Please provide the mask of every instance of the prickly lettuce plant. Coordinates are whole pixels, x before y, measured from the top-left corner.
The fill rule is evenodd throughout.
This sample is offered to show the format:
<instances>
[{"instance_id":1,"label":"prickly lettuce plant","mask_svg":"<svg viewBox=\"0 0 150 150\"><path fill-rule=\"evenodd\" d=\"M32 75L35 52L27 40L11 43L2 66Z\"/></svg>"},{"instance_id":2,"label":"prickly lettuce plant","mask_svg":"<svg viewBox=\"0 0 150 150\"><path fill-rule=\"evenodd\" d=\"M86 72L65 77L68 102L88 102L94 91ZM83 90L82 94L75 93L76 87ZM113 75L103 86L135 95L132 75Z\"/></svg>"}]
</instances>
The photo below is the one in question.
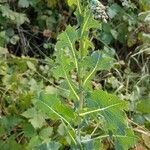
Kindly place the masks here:
<instances>
[{"instance_id":1,"label":"prickly lettuce plant","mask_svg":"<svg viewBox=\"0 0 150 150\"><path fill-rule=\"evenodd\" d=\"M43 92L39 94L37 104L38 108L47 114L51 120L55 121L59 121L59 125L58 130L60 134L61 140L57 135L53 140L62 144L62 148L67 145L70 149L75 149L96 150L103 149L103 141L108 140L111 146L115 147L115 149L122 150L127 150L135 144L135 138L132 130L129 126L127 122L127 118L124 111L128 109L126 102L121 100L116 96L108 93L100 89L94 89L92 84L94 75L97 71L108 70L113 66L114 60L109 54L101 50L96 50L93 45L91 36L92 30L96 29L100 29L101 25L99 21L95 20L93 15L89 8L81 5L80 0L70 0L67 2L71 5L77 5L77 9L75 13L78 23L76 26L72 26L68 25L65 31L64 31L58 36L58 40L55 49L56 49L55 56L56 56L54 65L51 70L53 76L57 85L55 85L56 90L51 91L47 92L49 93Z\"/></svg>"}]
</instances>

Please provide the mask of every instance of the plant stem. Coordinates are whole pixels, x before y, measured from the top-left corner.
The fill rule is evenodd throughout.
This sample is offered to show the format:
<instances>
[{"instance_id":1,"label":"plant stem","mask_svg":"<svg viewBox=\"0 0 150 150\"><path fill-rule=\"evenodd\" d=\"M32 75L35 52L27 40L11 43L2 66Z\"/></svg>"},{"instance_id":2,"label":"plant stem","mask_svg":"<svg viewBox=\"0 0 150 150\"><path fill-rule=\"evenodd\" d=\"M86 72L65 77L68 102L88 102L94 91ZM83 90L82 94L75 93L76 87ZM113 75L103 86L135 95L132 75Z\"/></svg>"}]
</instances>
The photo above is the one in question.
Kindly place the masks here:
<instances>
[{"instance_id":1,"label":"plant stem","mask_svg":"<svg viewBox=\"0 0 150 150\"><path fill-rule=\"evenodd\" d=\"M82 70L81 66L78 64L78 68L77 75L79 86L79 99L78 114L78 135L80 142L79 140L80 148L81 149L83 149L82 146L81 140L82 142L81 133L81 127L82 119L80 115L81 112L84 106L84 96L83 85ZM84 44L83 40L81 40L80 45L81 48L80 49L81 53L80 51L80 58L79 58L81 62L83 58L83 44Z\"/></svg>"}]
</instances>

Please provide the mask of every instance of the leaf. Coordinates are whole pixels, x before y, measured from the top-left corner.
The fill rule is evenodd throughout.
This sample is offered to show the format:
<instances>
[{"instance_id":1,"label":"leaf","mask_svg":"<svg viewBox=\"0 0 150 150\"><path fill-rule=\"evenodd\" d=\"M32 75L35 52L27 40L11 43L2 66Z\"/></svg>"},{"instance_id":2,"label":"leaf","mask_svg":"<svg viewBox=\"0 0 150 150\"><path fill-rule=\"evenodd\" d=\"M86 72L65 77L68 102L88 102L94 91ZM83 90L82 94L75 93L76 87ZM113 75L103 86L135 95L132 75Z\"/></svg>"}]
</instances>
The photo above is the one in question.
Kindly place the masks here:
<instances>
[{"instance_id":1,"label":"leaf","mask_svg":"<svg viewBox=\"0 0 150 150\"><path fill-rule=\"evenodd\" d=\"M126 116L124 112L124 110L127 110L127 104L126 102L121 100L116 96L112 94L108 94L108 93L101 90L96 90L92 92L91 92L89 97L87 97L87 108L90 108L90 110L79 115L85 116L83 115L94 115L99 114L103 125L103 129L106 130L106 131L111 138L113 136L116 142L116 149L122 149L128 150L129 147L133 146L135 142L135 138L133 133L132 130L128 129L126 121Z\"/></svg>"},{"instance_id":2,"label":"leaf","mask_svg":"<svg viewBox=\"0 0 150 150\"><path fill-rule=\"evenodd\" d=\"M58 41L56 45L56 49L58 50L62 50L68 48L69 48L70 51L71 49L71 54L72 54L75 60L76 55L75 57L76 54L75 53L75 43L78 39L78 36L76 31L74 27L68 26L67 26L66 30L59 35L58 37Z\"/></svg>"},{"instance_id":3,"label":"leaf","mask_svg":"<svg viewBox=\"0 0 150 150\"><path fill-rule=\"evenodd\" d=\"M29 142L27 148L28 149L34 149L36 146L41 144L41 140L39 136L32 136L32 137Z\"/></svg>"},{"instance_id":4,"label":"leaf","mask_svg":"<svg viewBox=\"0 0 150 150\"><path fill-rule=\"evenodd\" d=\"M21 126L23 126L23 130L24 136L30 138L36 135L36 131L33 126L29 123L26 123Z\"/></svg>"},{"instance_id":5,"label":"leaf","mask_svg":"<svg viewBox=\"0 0 150 150\"><path fill-rule=\"evenodd\" d=\"M65 130L64 124L63 123L59 125L57 132L62 136L64 136L66 131Z\"/></svg>"},{"instance_id":6,"label":"leaf","mask_svg":"<svg viewBox=\"0 0 150 150\"><path fill-rule=\"evenodd\" d=\"M68 2L69 7L70 6L74 5L78 5L77 4L79 0L67 0Z\"/></svg>"},{"instance_id":7,"label":"leaf","mask_svg":"<svg viewBox=\"0 0 150 150\"><path fill-rule=\"evenodd\" d=\"M10 6L0 5L0 11L2 12L2 16L8 18L6 19L10 19L13 23L17 24L17 26L19 26L23 24L25 22L29 22L29 20L26 16L26 15L22 13L18 13L13 11L8 7Z\"/></svg>"},{"instance_id":8,"label":"leaf","mask_svg":"<svg viewBox=\"0 0 150 150\"><path fill-rule=\"evenodd\" d=\"M114 18L116 15L120 14L122 10L120 6L117 4L115 3L109 7L108 10L108 14L110 18Z\"/></svg>"},{"instance_id":9,"label":"leaf","mask_svg":"<svg viewBox=\"0 0 150 150\"><path fill-rule=\"evenodd\" d=\"M43 113L39 112L34 108L31 108L29 109L23 113L22 112L22 116L23 116L29 119L29 123L30 121L31 123L35 129L37 128L41 128L45 123L45 117Z\"/></svg>"},{"instance_id":10,"label":"leaf","mask_svg":"<svg viewBox=\"0 0 150 150\"><path fill-rule=\"evenodd\" d=\"M137 111L141 112L142 113L150 113L150 99L144 99L146 100L142 100L138 103L137 104Z\"/></svg>"},{"instance_id":11,"label":"leaf","mask_svg":"<svg viewBox=\"0 0 150 150\"><path fill-rule=\"evenodd\" d=\"M17 143L14 137L12 136L10 136L7 140L7 141L2 144L0 142L0 145L1 149L6 150L11 150L9 149L14 150L21 150L25 148L23 145Z\"/></svg>"},{"instance_id":12,"label":"leaf","mask_svg":"<svg viewBox=\"0 0 150 150\"><path fill-rule=\"evenodd\" d=\"M11 129L12 131L12 127L13 128L19 124L20 124L22 120L19 116L13 115L7 115L9 116L5 116L1 118L0 119L0 124L3 128L9 132Z\"/></svg>"},{"instance_id":13,"label":"leaf","mask_svg":"<svg viewBox=\"0 0 150 150\"><path fill-rule=\"evenodd\" d=\"M116 30L112 29L111 28L111 33L115 40L116 39L118 38L118 34Z\"/></svg>"},{"instance_id":14,"label":"leaf","mask_svg":"<svg viewBox=\"0 0 150 150\"><path fill-rule=\"evenodd\" d=\"M38 99L40 100L37 102L39 106L44 106L40 108L49 108L42 111L46 112L44 113L49 113L49 111L53 113L52 114L57 116L60 119L64 120L64 122L71 124L68 122L74 122L74 120L76 116L71 108L70 108L66 106L58 99L57 95L53 94L49 94L41 93L41 94Z\"/></svg>"},{"instance_id":15,"label":"leaf","mask_svg":"<svg viewBox=\"0 0 150 150\"><path fill-rule=\"evenodd\" d=\"M59 35L58 38L58 42L56 44L56 49L58 52L57 56L58 56L60 63L63 63L64 63L63 66L61 67L65 67L66 63L63 62L65 62L67 60L69 59L63 58L64 56L65 58L64 52L68 58L72 58L69 60L71 63L71 61L75 64L76 68L78 68L76 54L75 43L78 39L78 35L74 27L68 26L67 26L66 30Z\"/></svg>"},{"instance_id":16,"label":"leaf","mask_svg":"<svg viewBox=\"0 0 150 150\"><path fill-rule=\"evenodd\" d=\"M22 117L23 116L27 118L31 118L35 115L34 114L38 113L37 112L35 108L31 108L26 111L22 113Z\"/></svg>"},{"instance_id":17,"label":"leaf","mask_svg":"<svg viewBox=\"0 0 150 150\"><path fill-rule=\"evenodd\" d=\"M126 119L125 115L123 111L123 109L127 109L127 103L124 101L120 100L117 96L110 94L107 93L101 90L95 90L97 91L93 91L90 95L92 95L88 98L87 102L87 106L90 108L92 108L91 113L94 112L100 113L103 117L104 115L105 125L106 125L108 130L113 130L120 131L120 133L124 133L125 123L125 119ZM112 119L113 116L113 121ZM116 114L118 115L115 115Z\"/></svg>"},{"instance_id":18,"label":"leaf","mask_svg":"<svg viewBox=\"0 0 150 150\"><path fill-rule=\"evenodd\" d=\"M139 5L141 9L145 11L150 10L150 1L148 0L139 0L139 4L141 5Z\"/></svg>"},{"instance_id":19,"label":"leaf","mask_svg":"<svg viewBox=\"0 0 150 150\"><path fill-rule=\"evenodd\" d=\"M42 114L37 114L35 115L34 116L34 117L30 119L29 118L29 122L31 122L31 123L35 129L40 128L45 124L45 119Z\"/></svg>"},{"instance_id":20,"label":"leaf","mask_svg":"<svg viewBox=\"0 0 150 150\"><path fill-rule=\"evenodd\" d=\"M52 70L51 70L54 77L54 78L58 80L60 77L64 77L65 76L64 71L63 71L61 66L59 65L60 66L53 67Z\"/></svg>"},{"instance_id":21,"label":"leaf","mask_svg":"<svg viewBox=\"0 0 150 150\"><path fill-rule=\"evenodd\" d=\"M127 129L126 134L124 136L120 135L116 136L114 134L115 140L115 150L122 150L120 149L124 150L128 150L136 144L136 137L134 135L133 131L131 129Z\"/></svg>"},{"instance_id":22,"label":"leaf","mask_svg":"<svg viewBox=\"0 0 150 150\"><path fill-rule=\"evenodd\" d=\"M83 22L81 26L81 31L79 30L80 35L81 33L81 37L87 33L87 31L90 31L88 30L92 28L101 29L101 24L96 20L95 20L93 15L89 9L85 9L83 16Z\"/></svg>"},{"instance_id":23,"label":"leaf","mask_svg":"<svg viewBox=\"0 0 150 150\"><path fill-rule=\"evenodd\" d=\"M7 48L0 47L0 56L3 55L7 54L8 52Z\"/></svg>"},{"instance_id":24,"label":"leaf","mask_svg":"<svg viewBox=\"0 0 150 150\"><path fill-rule=\"evenodd\" d=\"M14 45L19 41L19 36L17 35L15 35L10 39L10 43Z\"/></svg>"},{"instance_id":25,"label":"leaf","mask_svg":"<svg viewBox=\"0 0 150 150\"><path fill-rule=\"evenodd\" d=\"M35 65L30 61L27 61L27 64L29 68L30 69L34 71L36 71Z\"/></svg>"},{"instance_id":26,"label":"leaf","mask_svg":"<svg viewBox=\"0 0 150 150\"><path fill-rule=\"evenodd\" d=\"M108 55L103 52L99 51L95 51L97 52L94 52L90 55L92 56L88 56L84 58L83 63L82 65L88 68L93 69L96 65L97 63L97 67L96 70L109 70L113 65L113 63L114 59Z\"/></svg>"},{"instance_id":27,"label":"leaf","mask_svg":"<svg viewBox=\"0 0 150 150\"><path fill-rule=\"evenodd\" d=\"M53 132L53 128L52 127L49 127L42 129L39 134L40 138L44 140L45 140L49 139Z\"/></svg>"}]
</instances>

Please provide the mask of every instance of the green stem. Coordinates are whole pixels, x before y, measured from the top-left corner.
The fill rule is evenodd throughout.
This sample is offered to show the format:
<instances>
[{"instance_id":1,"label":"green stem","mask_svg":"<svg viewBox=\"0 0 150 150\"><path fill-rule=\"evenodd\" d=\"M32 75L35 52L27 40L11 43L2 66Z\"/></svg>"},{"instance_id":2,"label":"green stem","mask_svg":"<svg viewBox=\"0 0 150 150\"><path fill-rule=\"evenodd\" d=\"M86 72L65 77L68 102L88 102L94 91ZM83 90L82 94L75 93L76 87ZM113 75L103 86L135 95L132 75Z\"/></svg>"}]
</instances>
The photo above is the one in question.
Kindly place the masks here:
<instances>
[{"instance_id":1,"label":"green stem","mask_svg":"<svg viewBox=\"0 0 150 150\"><path fill-rule=\"evenodd\" d=\"M80 113L81 113L84 106L84 96L83 85L82 70L81 65L80 67L78 63L78 68L77 75L79 86L79 100L78 115L78 135L80 142L79 140L80 148L80 149L84 149L82 147L81 139L82 141L81 136L81 127L82 119L80 115ZM80 60L81 62L84 56L84 52L83 54L84 50L84 43L83 39L81 39L80 44Z\"/></svg>"},{"instance_id":2,"label":"green stem","mask_svg":"<svg viewBox=\"0 0 150 150\"><path fill-rule=\"evenodd\" d=\"M79 13L82 14L81 6L80 1L81 0L77 0L77 6L79 10Z\"/></svg>"}]
</instances>

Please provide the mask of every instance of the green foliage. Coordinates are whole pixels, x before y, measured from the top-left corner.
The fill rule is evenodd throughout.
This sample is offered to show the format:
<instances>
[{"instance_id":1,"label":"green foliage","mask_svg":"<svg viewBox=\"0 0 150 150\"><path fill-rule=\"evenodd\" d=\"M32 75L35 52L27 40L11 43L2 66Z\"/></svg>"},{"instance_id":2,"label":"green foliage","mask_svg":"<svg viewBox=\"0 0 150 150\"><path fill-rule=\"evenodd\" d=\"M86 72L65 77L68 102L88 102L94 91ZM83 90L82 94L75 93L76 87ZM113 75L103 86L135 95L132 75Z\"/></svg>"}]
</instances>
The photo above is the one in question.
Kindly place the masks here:
<instances>
[{"instance_id":1,"label":"green foliage","mask_svg":"<svg viewBox=\"0 0 150 150\"><path fill-rule=\"evenodd\" d=\"M113 59L109 58L108 54L103 52L93 52L90 55L90 46L86 47L83 45L87 45L89 38L89 30L92 28L100 28L99 22L95 20L90 12L85 9L81 15L80 13L79 5L78 8L78 17L84 17L80 23L79 21L80 28L68 26L65 31L61 33L58 37L58 41L56 44L56 64L52 70L54 75L62 71L56 79L63 78L63 82L67 82L68 86L63 90L70 90L70 95L66 98L73 100L73 108L69 106L66 107L63 99L55 95L50 95L40 96L37 104L39 109L40 109L50 116L51 119L59 119L63 123L65 127L68 132L68 136L72 139L70 147L79 147L83 150L84 142L88 150L87 143L89 141L94 141L93 146L95 146L95 139L107 136L116 142L116 149L127 149L135 144L135 139L134 135L127 125L125 113L123 111L127 107L126 103L115 96L104 92L99 90L95 91L88 86L85 86L87 81L91 81L92 80L91 76L98 70L107 70L110 68L106 64L111 62L112 64ZM88 140L85 140L87 135L89 134L87 128L89 128L92 122L96 124L101 124L103 128L96 138L94 136L95 132L88 136ZM78 50L76 46L77 42L80 45ZM82 65L85 59L87 65ZM101 132L107 133L105 135L101 134ZM71 78L74 75L76 79ZM95 130L93 127L89 130ZM80 8L82 8L81 4ZM126 142L122 141L126 140Z\"/></svg>"},{"instance_id":2,"label":"green foliage","mask_svg":"<svg viewBox=\"0 0 150 150\"><path fill-rule=\"evenodd\" d=\"M6 150L13 149L17 150L24 149L49 150L70 149L77 150L81 149L88 150L111 149L122 150L134 149L136 145L136 135L140 136L145 147L149 147L150 112L149 105L149 50L150 43L149 30L150 21L149 4L149 0L141 0L137 2L127 0L123 1L112 1L104 2L96 0L89 1L73 0L67 0L62 2L61 0L22 0L14 1L0 0L0 148ZM51 51L55 49L54 54L49 58ZM67 8L66 3L71 7Z\"/></svg>"}]
</instances>

